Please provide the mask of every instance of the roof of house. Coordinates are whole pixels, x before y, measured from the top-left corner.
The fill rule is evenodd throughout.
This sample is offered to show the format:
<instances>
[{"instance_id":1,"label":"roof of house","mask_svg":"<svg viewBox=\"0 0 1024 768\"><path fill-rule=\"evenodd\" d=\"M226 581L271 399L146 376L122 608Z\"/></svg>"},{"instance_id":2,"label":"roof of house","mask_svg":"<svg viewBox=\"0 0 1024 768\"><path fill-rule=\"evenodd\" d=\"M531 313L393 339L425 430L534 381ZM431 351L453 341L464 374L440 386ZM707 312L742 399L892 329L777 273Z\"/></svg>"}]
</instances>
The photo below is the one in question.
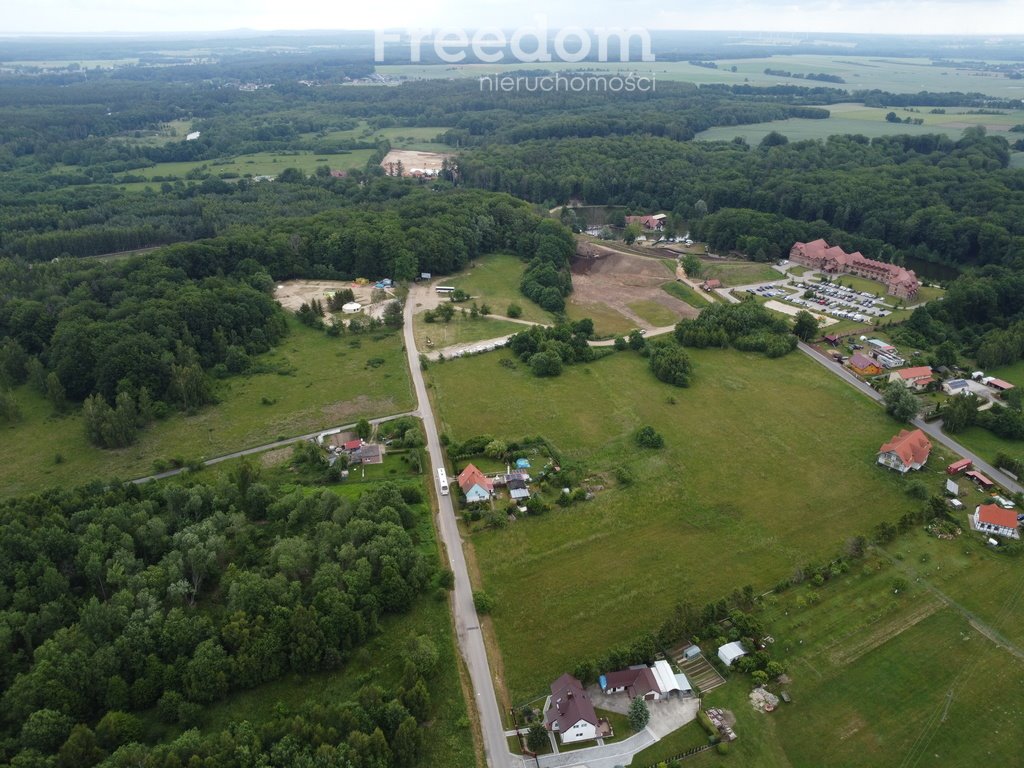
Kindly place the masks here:
<instances>
[{"instance_id":1,"label":"roof of house","mask_svg":"<svg viewBox=\"0 0 1024 768\"><path fill-rule=\"evenodd\" d=\"M457 482L461 489L465 492L471 489L474 485L478 485L488 492L493 492L493 482L488 478L477 468L473 464L469 464L457 477Z\"/></svg>"},{"instance_id":2,"label":"roof of house","mask_svg":"<svg viewBox=\"0 0 1024 768\"><path fill-rule=\"evenodd\" d=\"M963 379L952 379L945 382L943 386L948 389L953 390L963 389L969 387L969 382Z\"/></svg>"},{"instance_id":3,"label":"roof of house","mask_svg":"<svg viewBox=\"0 0 1024 768\"><path fill-rule=\"evenodd\" d=\"M551 694L550 705L545 716L545 722L549 727L557 721L559 731L564 732L581 720L597 725L598 719L592 703L579 680L566 672L550 685Z\"/></svg>"},{"instance_id":4,"label":"roof of house","mask_svg":"<svg viewBox=\"0 0 1024 768\"><path fill-rule=\"evenodd\" d=\"M736 658L746 655L747 651L740 642L734 641L719 647L717 652L720 659L727 664L731 665Z\"/></svg>"},{"instance_id":5,"label":"roof of house","mask_svg":"<svg viewBox=\"0 0 1024 768\"><path fill-rule=\"evenodd\" d=\"M1011 389L1015 386L1003 380L994 377L989 379L986 383L990 386L1003 390Z\"/></svg>"},{"instance_id":6,"label":"roof of house","mask_svg":"<svg viewBox=\"0 0 1024 768\"><path fill-rule=\"evenodd\" d=\"M628 695L632 698L645 695L650 692L661 692L656 676L648 666L638 666L605 674L605 685L607 689L625 688Z\"/></svg>"},{"instance_id":7,"label":"roof of house","mask_svg":"<svg viewBox=\"0 0 1024 768\"><path fill-rule=\"evenodd\" d=\"M929 456L932 444L922 430L918 429L913 431L903 430L889 442L882 445L878 453L895 453L906 466L913 463L924 464Z\"/></svg>"},{"instance_id":8,"label":"roof of house","mask_svg":"<svg viewBox=\"0 0 1024 768\"><path fill-rule=\"evenodd\" d=\"M354 451L360 449L363 443L361 439L353 439L345 442L342 447L347 451Z\"/></svg>"},{"instance_id":9,"label":"roof of house","mask_svg":"<svg viewBox=\"0 0 1024 768\"><path fill-rule=\"evenodd\" d=\"M933 373L929 366L914 367L906 368L895 372L905 381L915 381L927 378L931 378Z\"/></svg>"},{"instance_id":10,"label":"roof of house","mask_svg":"<svg viewBox=\"0 0 1024 768\"><path fill-rule=\"evenodd\" d=\"M712 278L705 281L703 285L709 288L718 288L722 285L720 280L716 278Z\"/></svg>"},{"instance_id":11,"label":"roof of house","mask_svg":"<svg viewBox=\"0 0 1024 768\"><path fill-rule=\"evenodd\" d=\"M854 368L863 369L871 367L880 368L876 361L857 351L849 360L849 365Z\"/></svg>"},{"instance_id":12,"label":"roof of house","mask_svg":"<svg viewBox=\"0 0 1024 768\"><path fill-rule=\"evenodd\" d=\"M1005 509L995 504L987 504L978 506L977 512L979 522L1001 527L1013 529L1018 528L1018 524L1016 511L1012 509Z\"/></svg>"}]
</instances>

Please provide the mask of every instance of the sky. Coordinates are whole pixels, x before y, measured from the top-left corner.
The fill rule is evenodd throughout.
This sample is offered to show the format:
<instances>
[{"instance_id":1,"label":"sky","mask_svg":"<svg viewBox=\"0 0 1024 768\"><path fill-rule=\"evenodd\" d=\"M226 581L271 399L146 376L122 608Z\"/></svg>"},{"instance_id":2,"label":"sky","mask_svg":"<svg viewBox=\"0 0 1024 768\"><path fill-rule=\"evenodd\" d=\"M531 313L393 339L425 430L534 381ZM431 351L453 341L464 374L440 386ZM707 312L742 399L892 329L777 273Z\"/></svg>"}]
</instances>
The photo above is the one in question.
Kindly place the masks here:
<instances>
[{"instance_id":1,"label":"sky","mask_svg":"<svg viewBox=\"0 0 1024 768\"><path fill-rule=\"evenodd\" d=\"M383 0L368 3L355 0L87 0L3 0L8 7L0 14L0 34L52 33L93 34L108 32L189 32L245 29L266 30L465 28L471 30L489 26L510 29L536 25L540 16L552 32L571 26L592 30L601 27L641 26L647 29L922 34L1024 35L1024 0L773 0L660 0L596 0L555 2L535 0Z\"/></svg>"}]
</instances>

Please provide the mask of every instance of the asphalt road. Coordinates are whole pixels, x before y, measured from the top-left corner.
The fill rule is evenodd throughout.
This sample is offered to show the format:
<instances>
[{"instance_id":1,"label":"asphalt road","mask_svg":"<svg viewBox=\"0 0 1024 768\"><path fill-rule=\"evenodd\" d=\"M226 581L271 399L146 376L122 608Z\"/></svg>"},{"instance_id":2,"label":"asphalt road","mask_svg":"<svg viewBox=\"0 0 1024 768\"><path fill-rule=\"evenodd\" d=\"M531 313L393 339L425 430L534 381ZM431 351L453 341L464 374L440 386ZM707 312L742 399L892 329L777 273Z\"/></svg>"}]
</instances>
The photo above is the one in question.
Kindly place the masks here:
<instances>
[{"instance_id":1,"label":"asphalt road","mask_svg":"<svg viewBox=\"0 0 1024 768\"><path fill-rule=\"evenodd\" d=\"M508 748L478 617L473 600L472 591L460 536L450 495L441 495L438 489L438 510L437 529L444 545L455 580L452 604L458 643L468 671L479 717L487 763L492 768L510 768L512 761ZM418 292L423 290L423 286L413 286L405 304L404 338L408 361L418 405L417 413L423 420L432 476L436 485L437 469L445 467L444 457L434 416L427 394L413 332L413 315Z\"/></svg>"},{"instance_id":2,"label":"asphalt road","mask_svg":"<svg viewBox=\"0 0 1024 768\"><path fill-rule=\"evenodd\" d=\"M975 453L942 432L942 420L928 422L916 417L912 423L935 440L942 443L960 455L971 460L975 468L1011 492L1018 493L1024 492L1021 485L987 462ZM842 365L836 363L807 344L799 342L799 349L820 364L875 401L881 403L883 399L882 395L860 379Z\"/></svg>"}]
</instances>

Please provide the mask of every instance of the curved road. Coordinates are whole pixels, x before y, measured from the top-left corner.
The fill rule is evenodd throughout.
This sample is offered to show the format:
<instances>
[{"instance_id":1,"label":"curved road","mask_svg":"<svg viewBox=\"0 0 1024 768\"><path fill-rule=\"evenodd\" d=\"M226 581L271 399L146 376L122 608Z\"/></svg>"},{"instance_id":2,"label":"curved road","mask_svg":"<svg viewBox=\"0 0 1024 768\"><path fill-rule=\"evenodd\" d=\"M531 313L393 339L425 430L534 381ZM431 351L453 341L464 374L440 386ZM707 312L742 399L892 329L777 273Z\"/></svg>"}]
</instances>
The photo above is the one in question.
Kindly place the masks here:
<instances>
[{"instance_id":1,"label":"curved road","mask_svg":"<svg viewBox=\"0 0 1024 768\"><path fill-rule=\"evenodd\" d=\"M458 643L467 667L479 716L487 764L493 768L510 768L512 761L505 735L478 617L473 601L472 590L451 497L438 493L438 510L437 529L446 550L455 581L452 603ZM446 466L433 413L427 394L413 332L413 320L416 286L405 301L404 339L410 371L418 404L417 412L423 421L432 475L436 479L437 469Z\"/></svg>"}]
</instances>

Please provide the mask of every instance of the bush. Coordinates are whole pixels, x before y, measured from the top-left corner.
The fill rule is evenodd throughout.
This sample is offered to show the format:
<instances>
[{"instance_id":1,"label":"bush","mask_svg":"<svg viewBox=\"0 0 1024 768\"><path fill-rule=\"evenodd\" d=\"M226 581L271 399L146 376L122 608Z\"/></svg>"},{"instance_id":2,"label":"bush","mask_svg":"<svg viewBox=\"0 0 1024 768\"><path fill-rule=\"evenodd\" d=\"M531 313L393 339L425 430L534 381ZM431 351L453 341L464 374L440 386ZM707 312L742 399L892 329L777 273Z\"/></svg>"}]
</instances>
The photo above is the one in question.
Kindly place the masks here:
<instances>
[{"instance_id":1,"label":"bush","mask_svg":"<svg viewBox=\"0 0 1024 768\"><path fill-rule=\"evenodd\" d=\"M517 304L513 303L508 305L506 312L507 317L515 319L522 317L522 308Z\"/></svg>"},{"instance_id":2,"label":"bush","mask_svg":"<svg viewBox=\"0 0 1024 768\"><path fill-rule=\"evenodd\" d=\"M484 591L481 590L473 592L474 605L478 613L484 615L491 614L495 606L493 598Z\"/></svg>"},{"instance_id":3,"label":"bush","mask_svg":"<svg viewBox=\"0 0 1024 768\"><path fill-rule=\"evenodd\" d=\"M656 449L661 449L664 445L664 440L662 436L654 430L654 428L648 425L643 427L638 430L634 437L635 441L640 447Z\"/></svg>"},{"instance_id":4,"label":"bush","mask_svg":"<svg viewBox=\"0 0 1024 768\"><path fill-rule=\"evenodd\" d=\"M720 742L716 745L716 749L719 755L724 755L728 754L729 750L729 744L726 742Z\"/></svg>"}]
</instances>

